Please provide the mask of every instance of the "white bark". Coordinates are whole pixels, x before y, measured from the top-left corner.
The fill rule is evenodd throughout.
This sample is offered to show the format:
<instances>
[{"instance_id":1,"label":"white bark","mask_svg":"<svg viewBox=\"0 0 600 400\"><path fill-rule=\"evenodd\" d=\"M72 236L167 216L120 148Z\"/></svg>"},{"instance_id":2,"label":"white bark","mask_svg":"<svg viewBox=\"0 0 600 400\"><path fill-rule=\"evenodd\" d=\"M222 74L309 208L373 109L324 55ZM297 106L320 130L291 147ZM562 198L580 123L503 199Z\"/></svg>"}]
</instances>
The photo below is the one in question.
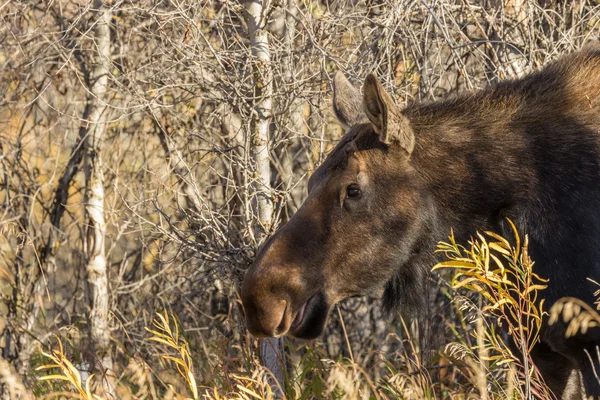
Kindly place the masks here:
<instances>
[{"instance_id":1,"label":"white bark","mask_svg":"<svg viewBox=\"0 0 600 400\"><path fill-rule=\"evenodd\" d=\"M272 86L272 73L269 49L268 33L266 29L265 11L263 0L253 0L248 5L249 19L248 23L253 59L253 71L255 79L254 84L256 104L252 127L250 150L255 169L253 184L254 192L256 199L255 211L258 219L257 239L269 232L273 213L273 203L271 193L270 178L271 174L268 143L269 143L269 132L271 121L273 91Z\"/></svg>"},{"instance_id":2,"label":"white bark","mask_svg":"<svg viewBox=\"0 0 600 400\"><path fill-rule=\"evenodd\" d=\"M262 241L271 228L273 213L273 204L270 181L271 172L269 152L269 133L271 121L273 88L272 83L272 73L268 34L266 27L266 9L264 0L251 0L248 6L248 25L253 59L254 91L256 101L253 119L250 146L250 152L255 170L255 175L253 181L253 188L255 200L254 208L257 220L257 228L255 234L257 241ZM283 397L285 358L283 350L283 339L261 339L260 351L262 362L275 379L267 379L277 399Z\"/></svg>"},{"instance_id":3,"label":"white bark","mask_svg":"<svg viewBox=\"0 0 600 400\"><path fill-rule=\"evenodd\" d=\"M95 49L95 67L92 73L90 93L91 110L89 118L88 134L84 143L84 162L86 179L85 205L87 228L86 248L87 262L86 268L90 306L90 312L89 316L91 337L95 347L95 352L102 365L103 370L112 370L113 364L110 348L108 277L105 243L106 228L104 204L105 199L101 152L107 125L107 94L110 58L110 30L111 10L100 0L95 0L95 7L99 15L94 29Z\"/></svg>"}]
</instances>

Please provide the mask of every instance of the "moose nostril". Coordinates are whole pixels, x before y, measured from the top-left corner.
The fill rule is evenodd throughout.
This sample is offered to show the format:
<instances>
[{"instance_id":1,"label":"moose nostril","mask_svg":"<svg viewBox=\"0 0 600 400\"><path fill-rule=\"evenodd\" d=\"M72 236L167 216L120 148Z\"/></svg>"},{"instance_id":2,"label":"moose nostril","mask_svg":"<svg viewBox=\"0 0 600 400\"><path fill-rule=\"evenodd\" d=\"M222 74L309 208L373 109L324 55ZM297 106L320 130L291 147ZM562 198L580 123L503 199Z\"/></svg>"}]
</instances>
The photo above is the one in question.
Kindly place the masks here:
<instances>
[{"instance_id":1,"label":"moose nostril","mask_svg":"<svg viewBox=\"0 0 600 400\"><path fill-rule=\"evenodd\" d=\"M246 315L246 320L248 328L252 334L258 337L275 337L283 335L287 332L289 323L289 316L287 316L289 301L285 299L276 300L271 298L265 298L260 301L255 297L250 296L242 298Z\"/></svg>"},{"instance_id":2,"label":"moose nostril","mask_svg":"<svg viewBox=\"0 0 600 400\"><path fill-rule=\"evenodd\" d=\"M291 324L291 309L292 305L290 295L289 282L283 278L289 279L288 269L283 266L272 264L267 265L256 265L246 273L241 290L241 298L246 316L247 327L253 335L260 337L267 337L282 336L288 331Z\"/></svg>"},{"instance_id":3,"label":"moose nostril","mask_svg":"<svg viewBox=\"0 0 600 400\"><path fill-rule=\"evenodd\" d=\"M287 315L288 301L284 300L284 306L283 311L280 322L275 331L275 335L273 336L279 336L283 334L287 331Z\"/></svg>"}]
</instances>

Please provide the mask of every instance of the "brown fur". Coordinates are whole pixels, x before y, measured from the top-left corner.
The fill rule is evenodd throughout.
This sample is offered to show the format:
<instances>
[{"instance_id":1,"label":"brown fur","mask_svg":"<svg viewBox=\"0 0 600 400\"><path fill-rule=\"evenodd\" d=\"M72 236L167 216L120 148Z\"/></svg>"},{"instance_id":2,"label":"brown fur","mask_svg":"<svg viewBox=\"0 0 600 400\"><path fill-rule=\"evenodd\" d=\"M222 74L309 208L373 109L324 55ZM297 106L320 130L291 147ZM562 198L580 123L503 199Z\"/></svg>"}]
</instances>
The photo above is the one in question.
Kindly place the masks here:
<instances>
[{"instance_id":1,"label":"brown fur","mask_svg":"<svg viewBox=\"0 0 600 400\"><path fill-rule=\"evenodd\" d=\"M536 273L551 280L544 296L548 305L564 296L577 296L592 304L594 288L585 278L600 279L600 49L591 46L522 79L501 83L488 89L443 102L410 106L401 112L373 75L366 78L363 96L338 74L335 81L334 109L341 121L352 127L309 181L309 197L293 218L269 239L246 276L241 292L250 331L258 336L278 336L288 332L299 337L315 337L321 333L333 304L347 297L364 294L384 286L384 305L408 313L422 306L425 278L436 259L432 250L453 229L457 240L464 242L478 230L491 230L507 234L506 217L513 220L521 232L529 235L531 256L536 262ZM534 352L552 389L561 396L573 397L573 377L581 370L589 395L600 395L600 391L584 353L600 342L600 332L592 330L584 337L565 340L562 328L556 326L541 333L543 342ZM291 325L303 308L304 316L296 326Z\"/></svg>"}]
</instances>

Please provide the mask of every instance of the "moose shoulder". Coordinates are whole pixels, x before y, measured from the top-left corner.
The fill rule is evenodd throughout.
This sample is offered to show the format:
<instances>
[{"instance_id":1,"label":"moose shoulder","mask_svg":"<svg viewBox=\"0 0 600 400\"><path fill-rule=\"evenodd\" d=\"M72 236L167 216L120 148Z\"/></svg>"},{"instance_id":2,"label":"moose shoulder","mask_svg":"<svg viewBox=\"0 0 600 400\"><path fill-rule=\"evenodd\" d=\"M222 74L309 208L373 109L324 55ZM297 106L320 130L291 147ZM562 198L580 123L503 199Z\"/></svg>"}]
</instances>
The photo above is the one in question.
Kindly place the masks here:
<instances>
[{"instance_id":1,"label":"moose shoulder","mask_svg":"<svg viewBox=\"0 0 600 400\"><path fill-rule=\"evenodd\" d=\"M384 288L384 306L409 314L421 306L426 275L436 260L433 251L438 241L444 239L453 228L457 240L465 241L481 229L507 233L506 218L513 220L521 232L529 234L531 258L536 261L537 274L550 280L544 294L547 305L564 296L576 296L592 304L595 288L586 278L600 279L600 48L590 46L522 79L500 83L493 87L443 102L399 108L373 75L366 77L362 96L339 72L334 79L334 111L348 132L310 179L308 197L298 212L265 243L243 281L242 299L250 332L257 336L279 336L287 333L302 338L314 338L322 332L330 311L338 300ZM584 337L566 341L560 332L542 332L542 343L536 347L540 364L552 360L542 373L555 393L563 396L581 369L588 394L599 395L600 391L584 351L600 343L600 334L592 330Z\"/></svg>"}]
</instances>

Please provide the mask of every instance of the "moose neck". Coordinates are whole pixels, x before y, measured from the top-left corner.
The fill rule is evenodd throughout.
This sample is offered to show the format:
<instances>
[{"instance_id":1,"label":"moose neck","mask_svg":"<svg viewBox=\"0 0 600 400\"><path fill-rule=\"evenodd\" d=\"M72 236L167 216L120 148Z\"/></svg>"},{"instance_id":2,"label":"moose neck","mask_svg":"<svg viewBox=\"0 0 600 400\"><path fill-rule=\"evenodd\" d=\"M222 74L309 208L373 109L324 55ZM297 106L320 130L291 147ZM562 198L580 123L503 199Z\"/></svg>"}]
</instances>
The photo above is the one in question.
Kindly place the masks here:
<instances>
[{"instance_id":1,"label":"moose neck","mask_svg":"<svg viewBox=\"0 0 600 400\"><path fill-rule=\"evenodd\" d=\"M531 184L531 176L523 172L522 161L525 157L527 145L522 137L510 127L511 115L519 108L513 98L500 96L493 102L488 98L493 94L485 93L477 95L470 95L447 102L410 108L405 111L415 132L416 144L411 159L414 169L420 174L438 212L444 218L439 218L437 231L442 231L444 236L435 239L442 240L447 236L452 228L458 240L469 239L477 230L497 229L500 222L506 217L505 211L517 204L526 196Z\"/></svg>"}]
</instances>

